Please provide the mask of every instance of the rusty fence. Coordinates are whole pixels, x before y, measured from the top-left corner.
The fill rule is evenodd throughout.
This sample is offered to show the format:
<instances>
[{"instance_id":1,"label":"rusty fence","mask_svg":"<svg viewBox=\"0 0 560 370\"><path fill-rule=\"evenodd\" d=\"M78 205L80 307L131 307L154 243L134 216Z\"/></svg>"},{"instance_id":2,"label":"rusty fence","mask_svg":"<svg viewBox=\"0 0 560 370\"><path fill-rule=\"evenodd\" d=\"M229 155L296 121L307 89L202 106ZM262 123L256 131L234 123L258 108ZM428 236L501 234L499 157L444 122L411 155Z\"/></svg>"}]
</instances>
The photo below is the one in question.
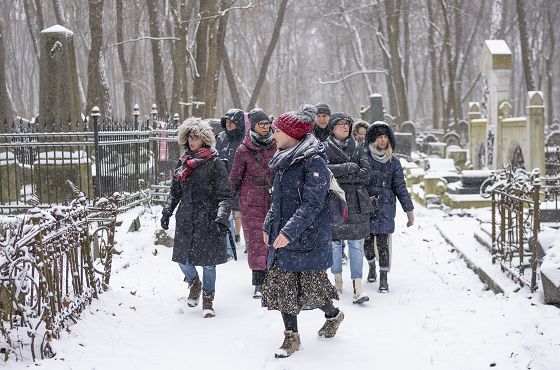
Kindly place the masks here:
<instances>
[{"instance_id":1,"label":"rusty fence","mask_svg":"<svg viewBox=\"0 0 560 370\"><path fill-rule=\"evenodd\" d=\"M73 187L76 196L68 205L42 209L35 204L18 223L0 231L0 353L4 361L42 358L54 356L51 341L57 338L62 330L75 321L81 312L102 292L107 289L110 280L117 211L119 201L118 197L98 198L93 205L88 205L87 198Z\"/></svg>"}]
</instances>

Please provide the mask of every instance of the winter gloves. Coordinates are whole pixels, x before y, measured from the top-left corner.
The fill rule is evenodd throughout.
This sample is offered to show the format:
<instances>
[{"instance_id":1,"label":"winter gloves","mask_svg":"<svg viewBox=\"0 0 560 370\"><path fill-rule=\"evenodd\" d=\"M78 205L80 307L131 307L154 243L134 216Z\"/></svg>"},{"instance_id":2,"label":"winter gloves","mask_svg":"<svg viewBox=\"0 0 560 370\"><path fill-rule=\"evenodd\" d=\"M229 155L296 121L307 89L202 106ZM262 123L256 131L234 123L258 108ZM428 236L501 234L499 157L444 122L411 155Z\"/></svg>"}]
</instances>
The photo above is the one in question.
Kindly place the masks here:
<instances>
[{"instance_id":1,"label":"winter gloves","mask_svg":"<svg viewBox=\"0 0 560 370\"><path fill-rule=\"evenodd\" d=\"M228 226L218 221L215 221L216 227L217 230L219 234L226 234L227 232Z\"/></svg>"},{"instance_id":2,"label":"winter gloves","mask_svg":"<svg viewBox=\"0 0 560 370\"><path fill-rule=\"evenodd\" d=\"M161 222L161 226L163 230L167 230L169 229L169 225L170 215L169 215L165 213L162 215Z\"/></svg>"}]
</instances>

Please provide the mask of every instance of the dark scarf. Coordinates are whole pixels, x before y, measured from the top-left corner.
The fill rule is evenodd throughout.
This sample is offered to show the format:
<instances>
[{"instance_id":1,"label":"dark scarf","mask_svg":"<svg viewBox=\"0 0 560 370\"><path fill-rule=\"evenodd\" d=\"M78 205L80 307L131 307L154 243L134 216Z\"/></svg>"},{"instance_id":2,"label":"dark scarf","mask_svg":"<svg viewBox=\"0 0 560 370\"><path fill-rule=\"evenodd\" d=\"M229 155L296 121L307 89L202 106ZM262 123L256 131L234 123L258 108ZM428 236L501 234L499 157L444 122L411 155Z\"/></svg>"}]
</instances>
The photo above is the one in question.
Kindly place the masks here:
<instances>
[{"instance_id":1,"label":"dark scarf","mask_svg":"<svg viewBox=\"0 0 560 370\"><path fill-rule=\"evenodd\" d=\"M213 148L203 147L194 152L187 149L181 158L181 164L174 172L174 177L179 181L186 181L186 178L193 173L193 172L198 166L207 162L216 156L217 156L217 152Z\"/></svg>"},{"instance_id":2,"label":"dark scarf","mask_svg":"<svg viewBox=\"0 0 560 370\"><path fill-rule=\"evenodd\" d=\"M346 150L350 143L350 136L348 136L345 140L341 141L337 139L336 138L334 135L330 135L332 136L329 136L328 141L332 142L335 145L344 151Z\"/></svg>"},{"instance_id":3,"label":"dark scarf","mask_svg":"<svg viewBox=\"0 0 560 370\"><path fill-rule=\"evenodd\" d=\"M269 130L269 133L266 135L261 135L252 130L250 130L249 135L250 133L250 137L251 143L257 147L264 148L268 148L272 142L273 141L273 137L272 130Z\"/></svg>"},{"instance_id":4,"label":"dark scarf","mask_svg":"<svg viewBox=\"0 0 560 370\"><path fill-rule=\"evenodd\" d=\"M317 125L315 125L313 132L317 139L322 142L326 141L329 135L330 135L330 131L328 127L322 128Z\"/></svg>"},{"instance_id":5,"label":"dark scarf","mask_svg":"<svg viewBox=\"0 0 560 370\"><path fill-rule=\"evenodd\" d=\"M324 151L324 144L318 141L318 139L313 135L308 134L305 138L292 148L284 149L278 149L269 163L269 168L273 171L279 171L286 168L297 159L303 159L315 154L321 154L326 158Z\"/></svg>"}]
</instances>

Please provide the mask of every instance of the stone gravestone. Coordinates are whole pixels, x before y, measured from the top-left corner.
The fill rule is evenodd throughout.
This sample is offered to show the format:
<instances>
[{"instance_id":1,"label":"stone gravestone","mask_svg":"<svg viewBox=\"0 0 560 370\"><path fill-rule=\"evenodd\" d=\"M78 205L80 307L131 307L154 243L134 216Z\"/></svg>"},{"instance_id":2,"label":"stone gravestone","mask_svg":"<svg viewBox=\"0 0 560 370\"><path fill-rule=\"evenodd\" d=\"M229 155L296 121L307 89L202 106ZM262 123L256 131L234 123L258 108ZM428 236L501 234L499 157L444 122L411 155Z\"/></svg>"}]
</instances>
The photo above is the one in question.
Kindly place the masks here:
<instances>
[{"instance_id":1,"label":"stone gravestone","mask_svg":"<svg viewBox=\"0 0 560 370\"><path fill-rule=\"evenodd\" d=\"M445 145L450 146L452 145L461 147L461 141L459 135L455 132L449 132L444 136L443 141L447 144Z\"/></svg>"},{"instance_id":2,"label":"stone gravestone","mask_svg":"<svg viewBox=\"0 0 560 370\"><path fill-rule=\"evenodd\" d=\"M546 146L551 147L560 147L560 131L553 131L547 136L546 141Z\"/></svg>"},{"instance_id":3,"label":"stone gravestone","mask_svg":"<svg viewBox=\"0 0 560 370\"><path fill-rule=\"evenodd\" d=\"M73 32L59 25L55 25L42 31L40 35L40 97L39 130L51 132L64 132L81 130L83 126L74 124L81 122L81 115ZM66 184L66 179L75 184L89 197L88 189L93 189L91 172L92 162L87 156L85 151L72 151L71 146L63 149L55 148L40 152L33 164L35 172L37 195L42 202L59 203L71 194ZM66 139L57 137L58 142ZM75 139L69 136L67 140Z\"/></svg>"},{"instance_id":4,"label":"stone gravestone","mask_svg":"<svg viewBox=\"0 0 560 370\"><path fill-rule=\"evenodd\" d=\"M459 136L462 148L465 148L468 143L468 138L469 134L468 127L468 123L464 120L460 120L458 124L457 125L457 133Z\"/></svg>"},{"instance_id":5,"label":"stone gravestone","mask_svg":"<svg viewBox=\"0 0 560 370\"><path fill-rule=\"evenodd\" d=\"M428 154L428 146L431 142L432 143L438 142L438 139L432 134L428 134L424 136L422 144L422 152Z\"/></svg>"},{"instance_id":6,"label":"stone gravestone","mask_svg":"<svg viewBox=\"0 0 560 370\"><path fill-rule=\"evenodd\" d=\"M416 128L413 122L411 121L406 121L401 124L401 127L399 131L399 132L404 133L409 133L411 134L413 139L412 141L412 145L411 149L412 151L416 150L415 146L416 142Z\"/></svg>"},{"instance_id":7,"label":"stone gravestone","mask_svg":"<svg viewBox=\"0 0 560 370\"><path fill-rule=\"evenodd\" d=\"M378 94L372 94L370 97L370 105L371 119L370 123L372 123L378 121L384 121L384 117L385 111L383 106L382 95Z\"/></svg>"},{"instance_id":8,"label":"stone gravestone","mask_svg":"<svg viewBox=\"0 0 560 370\"><path fill-rule=\"evenodd\" d=\"M407 133L397 132L395 135L396 144L396 148L395 152L406 156L411 157L412 150L414 143L414 138L411 133Z\"/></svg>"},{"instance_id":9,"label":"stone gravestone","mask_svg":"<svg viewBox=\"0 0 560 370\"><path fill-rule=\"evenodd\" d=\"M467 150L455 145L452 145L447 147L446 155L448 159L449 158L453 159L455 166L461 170L464 170L466 165L467 159Z\"/></svg>"}]
</instances>

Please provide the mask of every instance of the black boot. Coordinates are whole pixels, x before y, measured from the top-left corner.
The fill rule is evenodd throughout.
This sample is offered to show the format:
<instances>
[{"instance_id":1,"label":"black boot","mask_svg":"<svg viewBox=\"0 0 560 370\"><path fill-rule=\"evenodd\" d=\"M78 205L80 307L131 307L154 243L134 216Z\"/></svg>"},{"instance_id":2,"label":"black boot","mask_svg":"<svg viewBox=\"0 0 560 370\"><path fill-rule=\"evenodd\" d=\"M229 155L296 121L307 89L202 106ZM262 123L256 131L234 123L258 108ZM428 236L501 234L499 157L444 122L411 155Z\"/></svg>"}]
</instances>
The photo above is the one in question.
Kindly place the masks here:
<instances>
[{"instance_id":1,"label":"black boot","mask_svg":"<svg viewBox=\"0 0 560 370\"><path fill-rule=\"evenodd\" d=\"M375 260L374 260L370 262L368 261L369 268L369 272L367 277L367 281L370 283L376 282L377 280L377 274L375 264Z\"/></svg>"},{"instance_id":2,"label":"black boot","mask_svg":"<svg viewBox=\"0 0 560 370\"><path fill-rule=\"evenodd\" d=\"M387 271L380 271L380 275L379 292L382 293L388 293L389 291L389 289L387 279Z\"/></svg>"}]
</instances>

